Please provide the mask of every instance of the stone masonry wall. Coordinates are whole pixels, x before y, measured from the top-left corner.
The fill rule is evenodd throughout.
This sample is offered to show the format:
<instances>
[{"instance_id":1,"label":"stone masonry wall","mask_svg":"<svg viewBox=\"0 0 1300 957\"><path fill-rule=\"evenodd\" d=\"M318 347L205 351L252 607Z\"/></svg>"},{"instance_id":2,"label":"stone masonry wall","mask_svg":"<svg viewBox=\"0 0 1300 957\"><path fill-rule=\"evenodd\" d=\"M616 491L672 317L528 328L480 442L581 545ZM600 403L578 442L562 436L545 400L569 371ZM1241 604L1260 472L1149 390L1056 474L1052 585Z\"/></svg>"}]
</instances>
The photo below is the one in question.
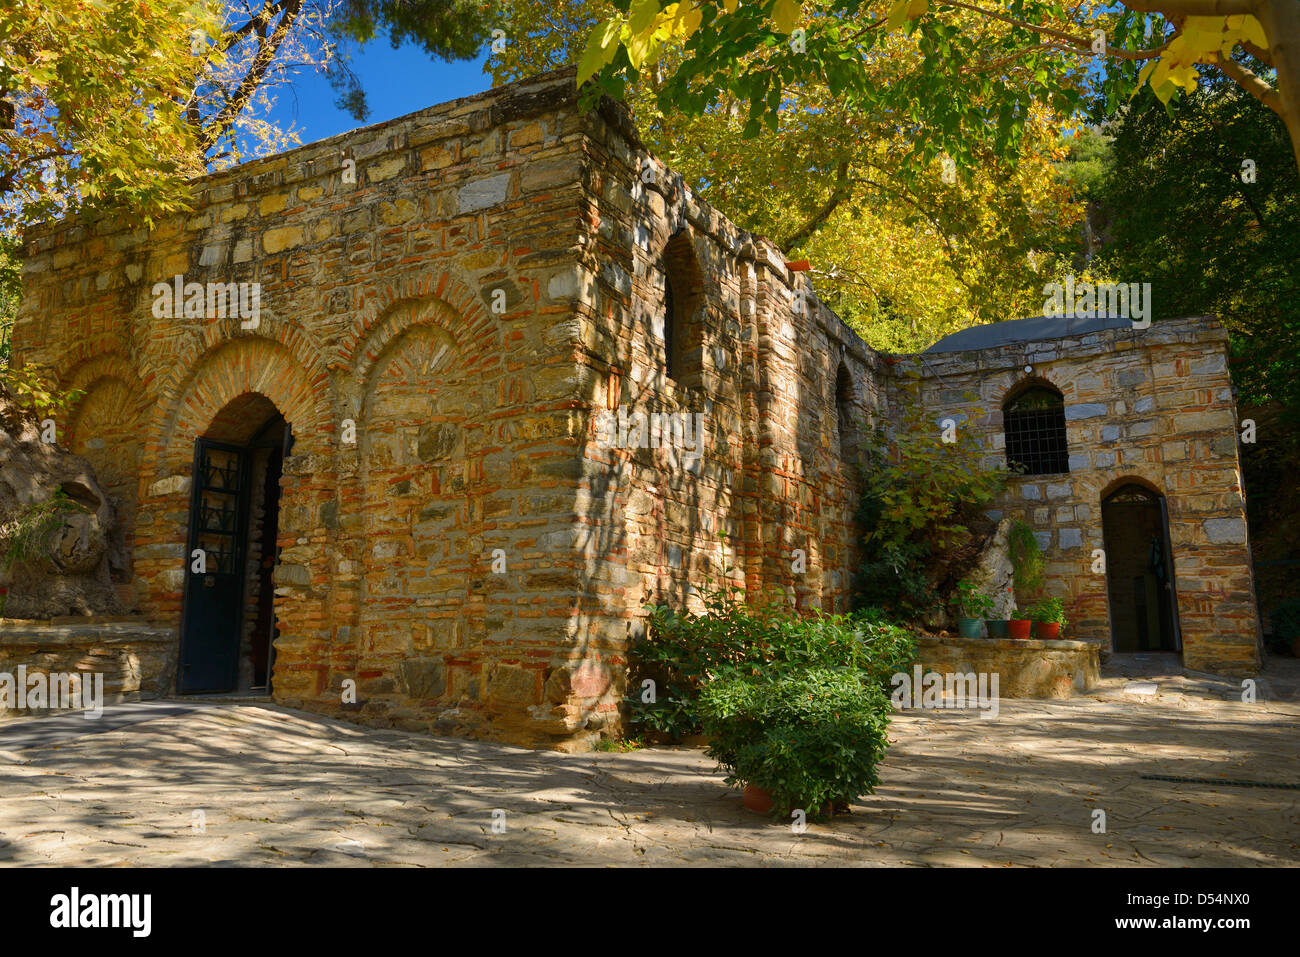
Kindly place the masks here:
<instances>
[{"instance_id":1,"label":"stone masonry wall","mask_svg":"<svg viewBox=\"0 0 1300 957\"><path fill-rule=\"evenodd\" d=\"M564 744L616 730L628 639L639 632L645 601L695 600L704 575L721 573L720 532L733 576L756 596L780 586L798 608L847 606L853 479L839 447L835 384L842 361L855 380L854 419L876 403L867 348L788 271L772 245L743 233L696 199L641 146L623 112L578 113L569 72L472 97L200 179L195 210L147 230L61 223L28 234L27 293L14 340L17 360L45 365L86 396L59 427L61 441L83 450L111 481L115 504L129 515L125 598L143 617L174 626L182 619L193 441L233 429L264 396L288 421L296 441L281 482L275 681L276 700L371 721L544 744ZM703 454L688 463L673 449L611 449L595 435L596 410L701 412L706 436ZM260 324L246 329L236 316L155 317L155 282L260 282ZM664 376L665 245L681 231L671 257L680 276L680 383Z\"/></svg>"},{"instance_id":2,"label":"stone masonry wall","mask_svg":"<svg viewBox=\"0 0 1300 957\"><path fill-rule=\"evenodd\" d=\"M85 450L112 481L119 507L133 513L129 603L146 617L175 626L181 619L192 447L221 410L248 393L264 394L288 420L297 440L282 481L277 588L276 697L288 703L337 712L347 678L357 682L356 718L535 742L526 707L537 702L572 610L578 571L562 540L572 525L577 447L573 250L580 234L578 180L585 122L572 103L572 78L552 76L439 107L199 179L195 209L146 231L109 223L92 230L65 222L29 233L23 308L15 335L16 360L51 366L62 384L88 393L60 428L60 441ZM247 330L237 317L154 318L152 286L181 273L186 282L260 282L261 323ZM503 573L491 573L496 548L507 557ZM356 427L356 443L342 441L347 420Z\"/></svg>"},{"instance_id":3,"label":"stone masonry wall","mask_svg":"<svg viewBox=\"0 0 1300 957\"><path fill-rule=\"evenodd\" d=\"M1101 501L1115 489L1132 480L1166 497L1185 664L1190 668L1225 673L1251 673L1259 667L1259 632L1236 439L1237 417L1226 352L1227 332L1212 319L1202 317L1159 322L1144 330L1123 330L1009 345L977 351L932 354L900 360L890 390L891 403L921 401L934 423L952 415L961 428L976 428L989 449L989 462L1006 461L1002 408L1009 391L1029 377L1047 381L1064 395L1069 455L1069 474L1013 477L993 515L1021 519L1034 528L1045 553L1048 592L1065 598L1071 636L1111 648L1106 575L1093 572L1094 550L1103 548Z\"/></svg>"},{"instance_id":4,"label":"stone masonry wall","mask_svg":"<svg viewBox=\"0 0 1300 957\"><path fill-rule=\"evenodd\" d=\"M295 443L284 463L279 511L274 690L277 701L368 722L558 747L581 747L617 730L629 642L641 634L647 602L698 605L707 579L727 577L756 602L778 591L794 609L846 610L856 557L854 449L868 426L914 393L934 408L983 417L992 455L1000 455L999 400L1028 361L1062 389L1071 408L1071 482L1015 484L1003 509L1029 519L1048 539L1053 589L1069 592L1078 636L1104 640L1105 584L1088 577L1083 560L1100 536L1098 496L1123 476L1138 476L1169 495L1187 661L1197 667L1248 668L1253 660L1251 588L1221 330L1164 322L1138 339L1063 341L953 356L882 360L823 305L772 244L734 227L646 151L620 108L579 113L571 73L560 71L198 179L195 209L149 229L57 223L28 233L23 306L13 338L16 361L46 365L85 397L58 425L59 439L91 460L119 512L131 565L113 573L126 605L162 627L181 624L194 440L256 425L272 404L288 421ZM154 286L179 274L189 283L260 283L260 322L250 329L236 316L156 317ZM619 414L703 424L702 446L692 431L642 443L618 435ZM970 387L982 398L968 409L956 397Z\"/></svg>"},{"instance_id":5,"label":"stone masonry wall","mask_svg":"<svg viewBox=\"0 0 1300 957\"><path fill-rule=\"evenodd\" d=\"M584 564L577 653L560 683L551 683L553 720L601 728L614 719L623 689L627 643L641 634L645 605L665 603L699 610L703 589L730 581L757 602L782 590L793 608L847 610L857 481L839 442L834 382L842 360L856 384L850 428L859 431L877 401L868 348L816 299L806 281L789 272L776 247L731 225L640 145L634 131L613 114L596 117L589 145L585 220L596 225L581 254L582 378L588 416L581 470L579 546ZM703 435L653 425L658 415L691 416ZM582 698L578 710L557 703L570 688ZM669 317L666 290L672 285L674 312ZM644 417L647 433L638 440L636 422ZM673 345L679 350L669 373Z\"/></svg>"}]
</instances>

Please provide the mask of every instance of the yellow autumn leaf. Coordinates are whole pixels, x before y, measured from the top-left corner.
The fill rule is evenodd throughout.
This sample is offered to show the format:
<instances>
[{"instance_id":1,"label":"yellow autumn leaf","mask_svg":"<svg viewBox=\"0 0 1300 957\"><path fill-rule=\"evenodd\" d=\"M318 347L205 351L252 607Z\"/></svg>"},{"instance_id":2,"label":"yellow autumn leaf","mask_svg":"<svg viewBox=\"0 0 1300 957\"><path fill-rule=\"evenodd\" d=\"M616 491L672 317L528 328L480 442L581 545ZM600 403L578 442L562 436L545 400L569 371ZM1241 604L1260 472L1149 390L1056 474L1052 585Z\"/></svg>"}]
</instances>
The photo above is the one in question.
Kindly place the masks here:
<instances>
[{"instance_id":1,"label":"yellow autumn leaf","mask_svg":"<svg viewBox=\"0 0 1300 957\"><path fill-rule=\"evenodd\" d=\"M1254 16L1245 15L1241 28L1243 37L1246 41L1262 49L1268 49L1269 45L1268 40L1262 25Z\"/></svg>"},{"instance_id":2,"label":"yellow autumn leaf","mask_svg":"<svg viewBox=\"0 0 1300 957\"><path fill-rule=\"evenodd\" d=\"M891 31L896 29L903 24L906 19L906 11L909 5L910 0L896 0L891 9L886 24L886 30Z\"/></svg>"},{"instance_id":3,"label":"yellow autumn leaf","mask_svg":"<svg viewBox=\"0 0 1300 957\"><path fill-rule=\"evenodd\" d=\"M802 4L797 0L776 0L773 6L771 14L779 32L788 34L792 32L802 15Z\"/></svg>"},{"instance_id":4,"label":"yellow autumn leaf","mask_svg":"<svg viewBox=\"0 0 1300 957\"><path fill-rule=\"evenodd\" d=\"M658 0L632 0L629 10L628 22L631 33L634 37L644 34L652 27L659 12Z\"/></svg>"},{"instance_id":5,"label":"yellow autumn leaf","mask_svg":"<svg viewBox=\"0 0 1300 957\"><path fill-rule=\"evenodd\" d=\"M580 86L603 67L611 63L617 51L618 43L624 23L621 18L615 17L597 25L593 30L578 64L577 81Z\"/></svg>"},{"instance_id":6,"label":"yellow autumn leaf","mask_svg":"<svg viewBox=\"0 0 1300 957\"><path fill-rule=\"evenodd\" d=\"M668 6L661 14L661 26L656 35L665 40L670 38L685 39L695 32L702 22L702 13L695 5L694 0L682 0L682 2Z\"/></svg>"},{"instance_id":7,"label":"yellow autumn leaf","mask_svg":"<svg viewBox=\"0 0 1300 957\"><path fill-rule=\"evenodd\" d=\"M928 10L928 0L910 0L906 11L907 19L911 20L921 16Z\"/></svg>"},{"instance_id":8,"label":"yellow autumn leaf","mask_svg":"<svg viewBox=\"0 0 1300 957\"><path fill-rule=\"evenodd\" d=\"M740 5L739 0L723 0L723 4L725 9L728 14L734 13Z\"/></svg>"},{"instance_id":9,"label":"yellow autumn leaf","mask_svg":"<svg viewBox=\"0 0 1300 957\"><path fill-rule=\"evenodd\" d=\"M1171 82L1189 92L1195 89L1197 83L1198 73L1194 66L1184 66L1171 71L1169 78Z\"/></svg>"},{"instance_id":10,"label":"yellow autumn leaf","mask_svg":"<svg viewBox=\"0 0 1300 957\"><path fill-rule=\"evenodd\" d=\"M633 68L638 70L645 64L654 62L661 44L654 36L653 31L645 34L638 34L627 37L623 42L628 54L628 58Z\"/></svg>"}]
</instances>

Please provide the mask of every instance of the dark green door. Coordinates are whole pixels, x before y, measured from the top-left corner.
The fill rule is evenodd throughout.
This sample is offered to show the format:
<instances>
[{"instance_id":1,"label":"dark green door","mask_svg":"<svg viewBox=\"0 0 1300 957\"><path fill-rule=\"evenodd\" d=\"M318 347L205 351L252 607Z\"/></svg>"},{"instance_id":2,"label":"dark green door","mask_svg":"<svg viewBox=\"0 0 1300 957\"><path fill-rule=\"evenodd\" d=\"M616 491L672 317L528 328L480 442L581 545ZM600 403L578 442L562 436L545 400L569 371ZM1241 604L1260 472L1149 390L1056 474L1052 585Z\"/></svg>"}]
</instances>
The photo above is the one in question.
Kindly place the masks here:
<instances>
[{"instance_id":1,"label":"dark green door","mask_svg":"<svg viewBox=\"0 0 1300 957\"><path fill-rule=\"evenodd\" d=\"M242 619L243 586L249 499L249 463L246 449L199 438L196 443L186 567L178 688L180 693L225 692L236 690Z\"/></svg>"}]
</instances>

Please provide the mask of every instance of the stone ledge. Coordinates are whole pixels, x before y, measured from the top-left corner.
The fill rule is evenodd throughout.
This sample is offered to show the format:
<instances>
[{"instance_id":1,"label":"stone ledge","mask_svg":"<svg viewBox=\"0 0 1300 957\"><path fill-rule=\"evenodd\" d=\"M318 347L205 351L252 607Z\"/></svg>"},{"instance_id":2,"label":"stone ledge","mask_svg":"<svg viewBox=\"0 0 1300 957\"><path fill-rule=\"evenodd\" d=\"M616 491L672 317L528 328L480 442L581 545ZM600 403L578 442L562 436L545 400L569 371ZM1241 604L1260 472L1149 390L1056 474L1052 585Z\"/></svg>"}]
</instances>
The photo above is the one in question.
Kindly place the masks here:
<instances>
[{"instance_id":1,"label":"stone ledge","mask_svg":"<svg viewBox=\"0 0 1300 957\"><path fill-rule=\"evenodd\" d=\"M917 660L924 670L941 673L975 673L998 674L1000 698L1067 698L1078 692L1086 692L1100 683L1099 645L1091 642L1070 640L1010 639L976 639L957 637L919 636L916 641L918 651Z\"/></svg>"},{"instance_id":2,"label":"stone ledge","mask_svg":"<svg viewBox=\"0 0 1300 957\"><path fill-rule=\"evenodd\" d=\"M24 666L27 674L103 674L104 703L111 703L166 695L174 681L179 648L177 629L130 616L93 616L84 618L63 618L48 620L0 619L0 672L16 673L19 666ZM32 712L13 710L0 701L0 719Z\"/></svg>"},{"instance_id":3,"label":"stone ledge","mask_svg":"<svg viewBox=\"0 0 1300 957\"><path fill-rule=\"evenodd\" d=\"M108 644L136 643L161 644L177 641L178 631L175 627L161 626L128 618L115 617L59 618L41 621L22 619L0 619L0 650L11 647L33 645L41 646L52 645L62 646L89 641Z\"/></svg>"}]
</instances>

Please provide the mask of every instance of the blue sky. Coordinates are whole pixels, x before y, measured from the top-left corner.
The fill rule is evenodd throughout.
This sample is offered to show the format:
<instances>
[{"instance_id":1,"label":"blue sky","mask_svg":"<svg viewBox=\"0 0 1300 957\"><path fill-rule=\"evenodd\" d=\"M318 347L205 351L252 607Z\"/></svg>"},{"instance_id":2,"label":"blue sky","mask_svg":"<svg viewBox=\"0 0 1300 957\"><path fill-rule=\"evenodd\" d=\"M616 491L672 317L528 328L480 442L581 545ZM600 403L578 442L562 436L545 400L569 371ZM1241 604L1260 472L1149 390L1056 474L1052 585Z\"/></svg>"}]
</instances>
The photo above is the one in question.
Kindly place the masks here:
<instances>
[{"instance_id":1,"label":"blue sky","mask_svg":"<svg viewBox=\"0 0 1300 957\"><path fill-rule=\"evenodd\" d=\"M334 106L335 93L322 74L309 72L300 73L291 88L282 88L271 118L286 129L292 122L305 144L365 125L382 122L439 103L487 90L491 85L490 77L482 71L487 52L472 61L445 63L432 58L419 46L404 44L395 51L387 39L380 37L353 54L351 64L366 91L371 113L364 124Z\"/></svg>"}]
</instances>

